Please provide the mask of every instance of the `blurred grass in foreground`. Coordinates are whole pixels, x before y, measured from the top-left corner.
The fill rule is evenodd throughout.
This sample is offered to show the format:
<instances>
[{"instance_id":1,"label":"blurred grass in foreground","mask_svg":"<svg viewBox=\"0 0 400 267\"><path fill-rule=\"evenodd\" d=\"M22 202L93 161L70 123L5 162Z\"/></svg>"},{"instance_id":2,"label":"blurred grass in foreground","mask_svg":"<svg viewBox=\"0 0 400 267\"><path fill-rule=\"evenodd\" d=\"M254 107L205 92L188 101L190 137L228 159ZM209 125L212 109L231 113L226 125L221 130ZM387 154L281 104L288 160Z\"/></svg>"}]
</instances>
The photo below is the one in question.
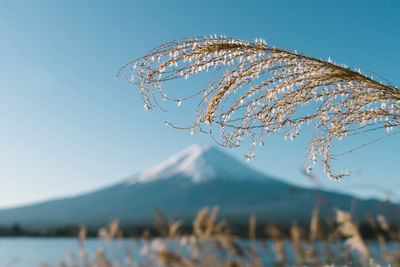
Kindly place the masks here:
<instances>
[{"instance_id":1,"label":"blurred grass in foreground","mask_svg":"<svg viewBox=\"0 0 400 267\"><path fill-rule=\"evenodd\" d=\"M258 228L255 215L250 217L249 222L247 239L240 238L232 234L227 220L218 220L218 208L211 209L205 208L198 212L197 216L193 223L192 234L180 234L180 228L183 224L183 221L166 218L161 210L156 210L156 218L153 224L160 237L152 238L149 230L145 229L141 236L132 237L135 241L136 247L139 253L135 253L131 247L125 246L123 241L124 235L119 226L118 220L112 220L107 227L99 229L98 236L108 243L114 242L125 254L125 260L117 261L107 257L106 250L100 247L95 253L89 255L85 246L87 239L87 227L81 227L77 238L79 250L79 255L73 257L67 262L61 262L58 266L78 267L151 266L300 266L400 266L400 232L391 228L386 218L381 215L368 217L369 226L373 232L373 236L377 241L365 241L361 234L359 226L353 221L350 214L341 210L336 210L336 218L324 224L319 220L319 209L313 210L308 230L294 221L287 236L277 224L269 224ZM261 229L270 239L258 239L257 234ZM42 263L41 267L51 266Z\"/></svg>"}]
</instances>

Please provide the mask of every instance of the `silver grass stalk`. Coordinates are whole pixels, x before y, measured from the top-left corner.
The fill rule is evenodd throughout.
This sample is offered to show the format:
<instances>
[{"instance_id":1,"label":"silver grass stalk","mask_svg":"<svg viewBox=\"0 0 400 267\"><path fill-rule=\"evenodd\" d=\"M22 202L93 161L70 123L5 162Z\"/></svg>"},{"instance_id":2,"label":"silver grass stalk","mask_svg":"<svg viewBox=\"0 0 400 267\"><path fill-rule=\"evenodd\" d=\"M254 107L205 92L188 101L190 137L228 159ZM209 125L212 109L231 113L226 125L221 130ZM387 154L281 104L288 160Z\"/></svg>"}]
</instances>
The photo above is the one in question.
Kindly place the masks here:
<instances>
[{"instance_id":1,"label":"silver grass stalk","mask_svg":"<svg viewBox=\"0 0 400 267\"><path fill-rule=\"evenodd\" d=\"M321 156L323 165L328 177L338 179L349 174L348 170L337 174L332 171L330 161L337 156L345 154L384 138L400 132L394 131L363 145L337 155L331 155L332 142L347 136L352 136L381 129L392 130L400 125L400 90L382 78L383 83L363 75L360 71L354 71L345 66L340 66L329 60L325 61L287 50L269 46L264 40L256 39L254 43L222 37L212 36L198 38L185 38L172 41L155 48L146 55L130 62L121 68L117 75L123 74L128 81L138 85L146 110L160 107L160 99L176 102L179 106L183 101L198 97L198 107L196 111L193 124L184 128L168 124L179 129L198 130L212 134L216 126L220 127L222 140L217 143L230 148L241 145L245 137L250 137L251 143L250 152L245 156L249 159L254 157L253 151L256 145L262 145L265 136L283 131L285 138L292 140L297 137L303 124L312 123L314 130L305 158L305 167L308 172L313 168L306 162L315 163ZM160 85L164 82L181 78L185 79L198 73L212 71L208 85L194 94L186 97L168 98ZM305 105L310 105L306 113L300 109Z\"/></svg>"},{"instance_id":2,"label":"silver grass stalk","mask_svg":"<svg viewBox=\"0 0 400 267\"><path fill-rule=\"evenodd\" d=\"M364 241L360 233L357 225L353 221L350 214L346 212L340 210L336 210L336 220L339 225L338 228L339 232L346 237L346 243L350 248L355 250L359 252L362 257L369 259L371 256L369 250Z\"/></svg>"}]
</instances>

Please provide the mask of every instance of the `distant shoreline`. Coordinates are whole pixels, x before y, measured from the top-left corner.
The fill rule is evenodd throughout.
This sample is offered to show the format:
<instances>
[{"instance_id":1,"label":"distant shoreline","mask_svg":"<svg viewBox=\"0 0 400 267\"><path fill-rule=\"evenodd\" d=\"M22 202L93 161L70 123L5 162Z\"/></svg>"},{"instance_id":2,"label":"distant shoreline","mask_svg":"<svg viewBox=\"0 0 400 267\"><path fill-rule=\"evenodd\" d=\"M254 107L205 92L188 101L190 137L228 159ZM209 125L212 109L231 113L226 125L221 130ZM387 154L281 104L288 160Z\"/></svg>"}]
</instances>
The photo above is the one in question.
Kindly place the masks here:
<instances>
[{"instance_id":1,"label":"distant shoreline","mask_svg":"<svg viewBox=\"0 0 400 267\"><path fill-rule=\"evenodd\" d=\"M80 226L76 225L69 225L61 227L36 229L27 229L22 227L17 224L10 227L0 226L0 238L5 238L9 237L16 238L20 237L24 238L76 238L79 232ZM148 231L150 238L164 237L154 226L129 226L120 228L123 234L123 238L130 238L139 239L144 238L143 232ZM238 224L231 224L231 233L238 238L247 239L249 238L248 234L249 232L248 225ZM372 229L367 223L364 223L359 225L360 234L367 240L376 240L376 229ZM256 227L256 239L272 239L266 232L265 229L268 224L264 224ZM190 235L193 233L193 229L192 225L184 225L180 227L179 235ZM280 229L283 239L290 239L290 226L280 226ZM89 228L87 230L87 238L98 238L98 234L99 228ZM307 230L308 230L309 225L305 224L297 224L306 231L306 236L308 236Z\"/></svg>"}]
</instances>

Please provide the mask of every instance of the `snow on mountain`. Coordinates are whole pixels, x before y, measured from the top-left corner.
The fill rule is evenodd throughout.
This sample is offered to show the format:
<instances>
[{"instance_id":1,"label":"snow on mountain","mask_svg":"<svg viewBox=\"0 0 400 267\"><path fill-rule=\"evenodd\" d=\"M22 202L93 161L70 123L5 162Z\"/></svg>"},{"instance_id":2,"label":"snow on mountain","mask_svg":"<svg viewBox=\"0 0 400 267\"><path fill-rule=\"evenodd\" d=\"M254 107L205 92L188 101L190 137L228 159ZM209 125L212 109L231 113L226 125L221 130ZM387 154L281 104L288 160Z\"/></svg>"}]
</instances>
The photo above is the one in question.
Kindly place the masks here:
<instances>
[{"instance_id":1,"label":"snow on mountain","mask_svg":"<svg viewBox=\"0 0 400 267\"><path fill-rule=\"evenodd\" d=\"M216 178L239 179L265 179L265 177L240 161L210 145L199 145L195 144L172 156L165 161L127 180L127 184L130 185L138 183L148 183L160 179L164 179L178 175L182 175L191 180L192 182L197 183Z\"/></svg>"}]
</instances>

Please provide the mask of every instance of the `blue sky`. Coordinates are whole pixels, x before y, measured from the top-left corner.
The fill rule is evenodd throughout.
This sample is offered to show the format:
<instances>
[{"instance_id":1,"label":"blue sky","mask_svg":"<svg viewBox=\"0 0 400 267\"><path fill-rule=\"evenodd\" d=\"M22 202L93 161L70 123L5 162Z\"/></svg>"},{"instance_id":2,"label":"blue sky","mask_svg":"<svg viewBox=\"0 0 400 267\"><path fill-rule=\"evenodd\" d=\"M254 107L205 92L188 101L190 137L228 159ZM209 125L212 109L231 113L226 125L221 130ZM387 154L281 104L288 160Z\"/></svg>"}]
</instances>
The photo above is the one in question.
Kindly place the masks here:
<instances>
[{"instance_id":1,"label":"blue sky","mask_svg":"<svg viewBox=\"0 0 400 267\"><path fill-rule=\"evenodd\" d=\"M260 36L275 46L298 51L319 58L331 58L340 63L379 73L396 85L400 85L400 21L398 17L400 3L395 1L182 1L0 1L0 180L0 208L83 192L114 183L128 176L152 166L193 143L212 143L210 136L179 131L166 127L163 122L169 120L183 124L192 122L191 105L182 108L185 112L172 108L170 112L145 112L137 89L114 76L119 68L128 61L167 41L182 37L215 34L223 34L233 38L252 40ZM320 170L315 171L325 187L333 190L350 192L364 196L382 196L383 187L400 194L397 151L400 146L400 136L395 136L338 160L334 166L339 169L348 167L354 175L339 182L330 181ZM256 158L248 164L267 173L297 184L311 185L300 172L309 136L302 136L293 143L285 142L280 135L267 140L265 147L256 150ZM245 147L229 151L236 157L242 157L248 149ZM184 82L176 85L176 90L184 89Z\"/></svg>"}]
</instances>

